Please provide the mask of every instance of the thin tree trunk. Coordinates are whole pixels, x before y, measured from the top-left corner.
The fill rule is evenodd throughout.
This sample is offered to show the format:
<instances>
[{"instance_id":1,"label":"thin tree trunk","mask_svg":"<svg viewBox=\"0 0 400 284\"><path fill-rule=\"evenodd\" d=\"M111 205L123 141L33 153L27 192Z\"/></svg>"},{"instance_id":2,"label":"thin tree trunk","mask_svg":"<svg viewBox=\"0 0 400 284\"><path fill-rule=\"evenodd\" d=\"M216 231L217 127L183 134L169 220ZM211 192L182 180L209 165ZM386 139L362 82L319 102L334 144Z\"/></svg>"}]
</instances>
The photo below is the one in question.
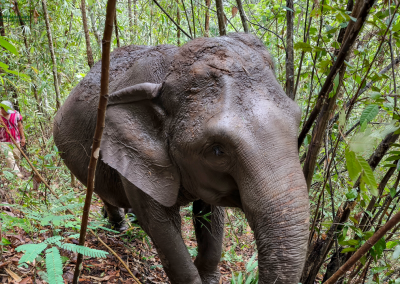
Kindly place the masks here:
<instances>
[{"instance_id":1,"label":"thin tree trunk","mask_svg":"<svg viewBox=\"0 0 400 284\"><path fill-rule=\"evenodd\" d=\"M89 6L88 8L89 16L91 21L93 33L95 36L100 49L101 51L101 37L97 29L96 20L95 22L94 14L92 6Z\"/></svg>"},{"instance_id":2,"label":"thin tree trunk","mask_svg":"<svg viewBox=\"0 0 400 284\"><path fill-rule=\"evenodd\" d=\"M0 2L0 35L4 37L5 36L5 32L3 19L2 8L3 8Z\"/></svg>"},{"instance_id":3,"label":"thin tree trunk","mask_svg":"<svg viewBox=\"0 0 400 284\"><path fill-rule=\"evenodd\" d=\"M120 41L118 31L117 19L117 15L115 11L114 19L115 35L116 35L117 45L118 49L120 46Z\"/></svg>"},{"instance_id":4,"label":"thin tree trunk","mask_svg":"<svg viewBox=\"0 0 400 284\"><path fill-rule=\"evenodd\" d=\"M46 25L47 33L49 48L51 55L53 66L52 70L53 74L54 84L56 96L56 109L58 110L60 107L60 93L57 75L57 67L53 44L49 19L46 0L42 0L42 4L45 20Z\"/></svg>"},{"instance_id":5,"label":"thin tree trunk","mask_svg":"<svg viewBox=\"0 0 400 284\"><path fill-rule=\"evenodd\" d=\"M91 69L94 64L94 62L92 50L90 42L90 38L88 29L86 11L86 0L81 0L81 8L83 27L85 36L86 44L87 56L88 64Z\"/></svg>"},{"instance_id":6,"label":"thin tree trunk","mask_svg":"<svg viewBox=\"0 0 400 284\"><path fill-rule=\"evenodd\" d=\"M191 6L192 14L193 30L193 38L196 38L196 34L195 19L195 12L193 2L193 0L191 0Z\"/></svg>"},{"instance_id":7,"label":"thin tree trunk","mask_svg":"<svg viewBox=\"0 0 400 284\"><path fill-rule=\"evenodd\" d=\"M209 12L211 4L211 0L205 0L206 6L207 6L205 14L205 28L204 35L205 37L209 37L209 33L210 19Z\"/></svg>"},{"instance_id":8,"label":"thin tree trunk","mask_svg":"<svg viewBox=\"0 0 400 284\"><path fill-rule=\"evenodd\" d=\"M180 14L179 3L177 0L177 24L180 25ZM180 40L181 36L181 32L179 28L177 28L177 44L179 47L181 43Z\"/></svg>"},{"instance_id":9,"label":"thin tree trunk","mask_svg":"<svg viewBox=\"0 0 400 284\"><path fill-rule=\"evenodd\" d=\"M136 27L138 23L137 7L137 0L134 0L133 4L134 6L134 26Z\"/></svg>"},{"instance_id":10,"label":"thin tree trunk","mask_svg":"<svg viewBox=\"0 0 400 284\"><path fill-rule=\"evenodd\" d=\"M222 36L226 35L226 31L224 15L223 5L222 0L216 0L216 6L218 22L220 36Z\"/></svg>"},{"instance_id":11,"label":"thin tree trunk","mask_svg":"<svg viewBox=\"0 0 400 284\"><path fill-rule=\"evenodd\" d=\"M133 40L133 27L132 10L132 0L128 0L128 11L129 27L129 34L131 42L132 44Z\"/></svg>"},{"instance_id":12,"label":"thin tree trunk","mask_svg":"<svg viewBox=\"0 0 400 284\"><path fill-rule=\"evenodd\" d=\"M105 116L108 97L109 74L111 42L113 23L113 18L115 17L116 9L116 0L109 0L107 5L106 20L103 40L101 76L101 87L96 126L88 170L87 190L84 208L83 212L81 228L79 241L79 245L84 245L85 241L87 227L91 201L94 188L94 178L98 157L98 153L100 146L103 131L105 123ZM73 281L74 284L78 284L78 280L84 255L78 254L75 270Z\"/></svg>"},{"instance_id":13,"label":"thin tree trunk","mask_svg":"<svg viewBox=\"0 0 400 284\"><path fill-rule=\"evenodd\" d=\"M291 11L294 11L294 7L293 0L287 0L286 2L287 10L286 14L287 26L287 32L286 37L287 41L286 52L286 92L287 96L293 100L295 99L294 90L294 61L293 38L293 31L294 13Z\"/></svg>"},{"instance_id":14,"label":"thin tree trunk","mask_svg":"<svg viewBox=\"0 0 400 284\"><path fill-rule=\"evenodd\" d=\"M247 21L243 6L241 0L236 0L240 15L242 23L244 30L245 33L249 33L249 30Z\"/></svg>"}]
</instances>

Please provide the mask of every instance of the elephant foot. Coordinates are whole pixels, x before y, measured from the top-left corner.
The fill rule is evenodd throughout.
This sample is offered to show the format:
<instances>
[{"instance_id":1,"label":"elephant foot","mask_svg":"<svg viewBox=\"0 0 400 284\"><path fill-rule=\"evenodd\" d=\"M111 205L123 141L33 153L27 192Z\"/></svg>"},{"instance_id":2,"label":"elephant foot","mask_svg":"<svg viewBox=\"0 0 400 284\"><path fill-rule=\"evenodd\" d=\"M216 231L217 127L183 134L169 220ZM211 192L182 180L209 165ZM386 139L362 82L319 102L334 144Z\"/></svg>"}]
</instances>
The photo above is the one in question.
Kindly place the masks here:
<instances>
[{"instance_id":1,"label":"elephant foot","mask_svg":"<svg viewBox=\"0 0 400 284\"><path fill-rule=\"evenodd\" d=\"M109 222L109 226L108 227L112 229L117 231L122 232L126 231L129 227L128 223L124 220L123 220L119 222Z\"/></svg>"},{"instance_id":2,"label":"elephant foot","mask_svg":"<svg viewBox=\"0 0 400 284\"><path fill-rule=\"evenodd\" d=\"M201 281L202 279L202 284L219 284L220 282L220 272L218 271L216 271L212 273L200 273Z\"/></svg>"}]
</instances>

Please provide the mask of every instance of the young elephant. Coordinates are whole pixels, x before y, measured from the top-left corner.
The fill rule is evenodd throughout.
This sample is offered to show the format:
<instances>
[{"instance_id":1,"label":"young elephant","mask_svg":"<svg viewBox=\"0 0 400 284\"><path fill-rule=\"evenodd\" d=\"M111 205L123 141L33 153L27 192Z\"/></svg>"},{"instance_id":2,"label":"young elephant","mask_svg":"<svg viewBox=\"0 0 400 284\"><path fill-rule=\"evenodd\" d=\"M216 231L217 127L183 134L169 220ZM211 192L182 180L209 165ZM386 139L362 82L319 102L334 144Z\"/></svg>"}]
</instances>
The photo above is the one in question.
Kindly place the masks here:
<instances>
[{"instance_id":1,"label":"young elephant","mask_svg":"<svg viewBox=\"0 0 400 284\"><path fill-rule=\"evenodd\" d=\"M154 47L130 46L117 49L111 54L110 77L110 95L95 182L95 191L104 201L110 221L115 224L122 221L123 208L131 208L156 247L166 272L172 283L219 283L218 263L220 259L224 220L223 206L237 207L243 210L255 235L258 252L260 284L297 284L304 264L307 246L309 210L307 189L298 158L297 137L300 114L298 106L286 96L275 77L271 58L261 41L249 34L231 34L216 38L198 38L180 47L164 45ZM67 166L82 183L86 184L90 149L95 126L100 84L101 63L97 63L80 83L73 90L55 118L54 127L54 139ZM198 242L198 256L193 264L181 236L179 208L193 201L194 225ZM210 223L200 217L211 212Z\"/></svg>"}]
</instances>

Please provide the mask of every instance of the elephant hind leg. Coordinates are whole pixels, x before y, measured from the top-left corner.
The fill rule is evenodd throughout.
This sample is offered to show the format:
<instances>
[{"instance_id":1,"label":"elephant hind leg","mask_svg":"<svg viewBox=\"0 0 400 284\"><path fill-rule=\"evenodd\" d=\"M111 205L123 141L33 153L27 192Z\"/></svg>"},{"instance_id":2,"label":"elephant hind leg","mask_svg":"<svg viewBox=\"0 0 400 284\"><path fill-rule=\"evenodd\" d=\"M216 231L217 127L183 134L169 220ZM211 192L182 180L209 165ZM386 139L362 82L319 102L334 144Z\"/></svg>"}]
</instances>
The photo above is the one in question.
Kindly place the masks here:
<instances>
[{"instance_id":1,"label":"elephant hind leg","mask_svg":"<svg viewBox=\"0 0 400 284\"><path fill-rule=\"evenodd\" d=\"M125 209L114 206L103 200L104 205L103 210L102 208L104 218L108 218L110 224L112 229L122 232L126 230L128 228L128 224L125 220Z\"/></svg>"},{"instance_id":2,"label":"elephant hind leg","mask_svg":"<svg viewBox=\"0 0 400 284\"><path fill-rule=\"evenodd\" d=\"M198 254L195 260L195 264L201 277L203 284L218 284L219 282L220 274L218 270L218 264L221 257L224 228L224 212L222 207L214 206L208 204L201 200L193 201L193 219L198 247Z\"/></svg>"}]
</instances>

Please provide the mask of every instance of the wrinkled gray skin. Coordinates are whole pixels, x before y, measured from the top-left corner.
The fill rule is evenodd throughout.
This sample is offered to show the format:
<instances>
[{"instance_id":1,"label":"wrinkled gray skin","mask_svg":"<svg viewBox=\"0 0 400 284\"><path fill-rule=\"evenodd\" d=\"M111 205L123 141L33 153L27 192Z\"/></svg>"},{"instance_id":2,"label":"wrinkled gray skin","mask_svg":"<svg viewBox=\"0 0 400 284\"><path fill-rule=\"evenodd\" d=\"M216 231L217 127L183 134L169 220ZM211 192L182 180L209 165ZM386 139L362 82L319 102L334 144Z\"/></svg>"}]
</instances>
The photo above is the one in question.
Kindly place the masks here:
<instances>
[{"instance_id":1,"label":"wrinkled gray skin","mask_svg":"<svg viewBox=\"0 0 400 284\"><path fill-rule=\"evenodd\" d=\"M231 34L225 37L196 39L179 48L165 45L154 47L130 46L117 49L111 55L110 78L110 95L94 190L105 203L110 222L117 224L122 220L122 208L132 208L142 227L153 240L171 283L218 283L219 275L217 265L220 259L224 219L222 207L237 207L243 210L255 235L259 256L260 284L297 284L305 261L309 216L308 195L298 156L296 136L300 118L299 107L286 96L275 77L271 58L262 43L251 34ZM86 184L90 149L94 132L100 85L100 61L73 90L55 118L54 139L67 166L82 183ZM194 220L199 252L194 264L181 237L179 207L193 201ZM212 212L211 224L200 216Z\"/></svg>"}]
</instances>

